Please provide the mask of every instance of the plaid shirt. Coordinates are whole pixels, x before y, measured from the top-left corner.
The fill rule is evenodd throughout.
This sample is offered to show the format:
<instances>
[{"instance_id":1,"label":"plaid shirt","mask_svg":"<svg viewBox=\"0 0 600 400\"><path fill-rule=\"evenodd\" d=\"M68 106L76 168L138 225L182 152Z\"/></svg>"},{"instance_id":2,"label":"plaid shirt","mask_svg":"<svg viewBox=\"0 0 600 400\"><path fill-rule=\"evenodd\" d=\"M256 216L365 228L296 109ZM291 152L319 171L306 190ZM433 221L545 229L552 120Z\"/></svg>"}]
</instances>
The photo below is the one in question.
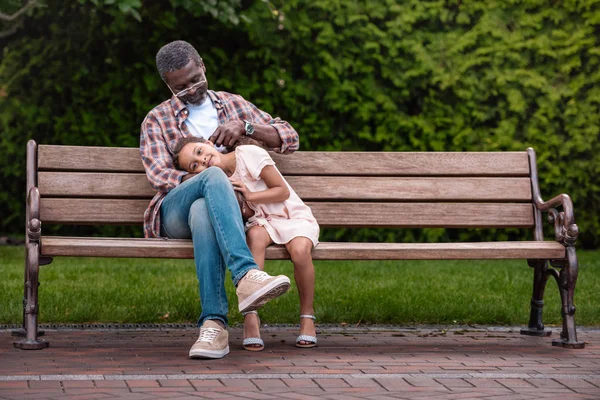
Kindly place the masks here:
<instances>
[{"instance_id":1,"label":"plaid shirt","mask_svg":"<svg viewBox=\"0 0 600 400\"><path fill-rule=\"evenodd\" d=\"M183 177L188 173L174 168L172 159L173 155L172 149L179 138L191 135L187 127L184 123L188 116L188 110L182 101L174 96L156 107L148 113L141 126L140 147L142 161L150 184L157 192L144 213L144 237L160 237L160 205L168 192L180 184ZM282 141L282 146L275 151L282 153L294 152L299 146L298 134L290 124L278 118L273 118L239 95L208 90L208 94L216 108L220 126L230 120L248 120L256 124L270 124L276 129Z\"/></svg>"}]
</instances>

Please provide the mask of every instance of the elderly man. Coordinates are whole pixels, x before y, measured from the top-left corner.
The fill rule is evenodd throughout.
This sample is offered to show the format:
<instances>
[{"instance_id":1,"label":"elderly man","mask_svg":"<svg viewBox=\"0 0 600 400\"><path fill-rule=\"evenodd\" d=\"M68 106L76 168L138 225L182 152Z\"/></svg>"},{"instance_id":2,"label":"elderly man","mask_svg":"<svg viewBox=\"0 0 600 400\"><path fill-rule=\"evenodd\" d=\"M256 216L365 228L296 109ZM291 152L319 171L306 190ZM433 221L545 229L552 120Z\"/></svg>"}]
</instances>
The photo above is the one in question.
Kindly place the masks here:
<instances>
[{"instance_id":1,"label":"elderly man","mask_svg":"<svg viewBox=\"0 0 600 400\"><path fill-rule=\"evenodd\" d=\"M224 286L226 267L230 270L238 299L240 312L252 311L286 292L291 282L285 275L272 277L258 268L246 243L243 221L233 189L222 169L211 167L197 175L174 169L172 148L178 138L193 135L210 139L221 152L245 136L249 136L280 152L292 152L298 149L298 134L287 122L269 115L238 95L208 90L205 64L193 46L183 41L175 41L164 46L157 52L156 61L159 74L172 93L172 97L150 111L141 125L140 149L142 159L150 184L157 192L145 213L145 237L192 238L195 262L203 314L199 317L200 335L188 354L193 358L222 358L229 352L227 325L228 304Z\"/></svg>"}]
</instances>

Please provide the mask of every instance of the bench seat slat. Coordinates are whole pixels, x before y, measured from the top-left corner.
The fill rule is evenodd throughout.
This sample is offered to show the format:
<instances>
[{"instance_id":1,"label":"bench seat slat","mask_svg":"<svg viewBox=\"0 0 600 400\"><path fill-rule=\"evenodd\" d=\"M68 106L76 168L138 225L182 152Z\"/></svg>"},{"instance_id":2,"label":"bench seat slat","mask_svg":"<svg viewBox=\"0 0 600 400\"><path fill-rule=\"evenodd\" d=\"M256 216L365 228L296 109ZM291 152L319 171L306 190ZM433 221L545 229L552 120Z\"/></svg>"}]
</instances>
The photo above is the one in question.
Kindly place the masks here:
<instances>
[{"instance_id":1,"label":"bench seat slat","mask_svg":"<svg viewBox=\"0 0 600 400\"><path fill-rule=\"evenodd\" d=\"M502 178L458 178L370 177L366 186L364 177L318 176L287 176L288 182L303 200L376 200L399 201L409 200L468 201L531 201L531 182L529 178L520 177ZM119 198L152 198L155 192L150 185L145 174L119 173L39 172L38 177L38 186L42 197L82 197L115 198L117 193Z\"/></svg>"},{"instance_id":2,"label":"bench seat slat","mask_svg":"<svg viewBox=\"0 0 600 400\"><path fill-rule=\"evenodd\" d=\"M354 243L322 242L313 251L313 258L317 260L397 260L484 259L557 259L565 258L565 248L557 242L522 241L518 242L452 243ZM42 255L47 256L131 257L140 258L176 258L193 259L193 248L190 240L101 238L57 237L47 236L42 238ZM274 245L267 248L267 259L290 259L284 246Z\"/></svg>"},{"instance_id":3,"label":"bench seat slat","mask_svg":"<svg viewBox=\"0 0 600 400\"><path fill-rule=\"evenodd\" d=\"M307 202L322 227L446 227L450 228L471 227L488 228L533 227L533 205L526 203L401 203ZM148 200L83 199L45 198L41 200L40 209L41 220L47 223L86 224L139 224L143 222L143 214L148 204Z\"/></svg>"},{"instance_id":4,"label":"bench seat slat","mask_svg":"<svg viewBox=\"0 0 600 400\"><path fill-rule=\"evenodd\" d=\"M373 176L529 176L528 156L526 152L304 152L300 151L292 154L284 155L275 153L271 154L283 175L348 175ZM144 172L138 148L88 147L71 146L38 145L38 169L43 170Z\"/></svg>"}]
</instances>

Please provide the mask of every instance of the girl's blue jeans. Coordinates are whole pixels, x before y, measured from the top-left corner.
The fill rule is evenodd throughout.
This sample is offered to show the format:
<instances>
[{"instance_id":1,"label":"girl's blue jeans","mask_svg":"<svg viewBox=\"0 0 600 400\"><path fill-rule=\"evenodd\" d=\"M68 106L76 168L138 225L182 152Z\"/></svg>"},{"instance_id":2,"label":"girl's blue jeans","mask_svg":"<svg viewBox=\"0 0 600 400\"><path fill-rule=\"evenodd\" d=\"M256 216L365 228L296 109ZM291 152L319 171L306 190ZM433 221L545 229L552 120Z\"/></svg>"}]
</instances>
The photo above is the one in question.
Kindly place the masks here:
<instances>
[{"instance_id":1,"label":"girl's blue jeans","mask_svg":"<svg viewBox=\"0 0 600 400\"><path fill-rule=\"evenodd\" d=\"M226 267L230 270L234 286L251 269L258 268L247 245L242 217L232 186L224 172L216 167L211 167L196 176L185 181L168 193L160 206L161 220L161 234L169 238L180 239L192 238L193 243L196 272L199 283L199 288L202 312L197 324L201 325L206 318L220 320L227 326L228 303L224 285L225 281Z\"/></svg>"}]
</instances>

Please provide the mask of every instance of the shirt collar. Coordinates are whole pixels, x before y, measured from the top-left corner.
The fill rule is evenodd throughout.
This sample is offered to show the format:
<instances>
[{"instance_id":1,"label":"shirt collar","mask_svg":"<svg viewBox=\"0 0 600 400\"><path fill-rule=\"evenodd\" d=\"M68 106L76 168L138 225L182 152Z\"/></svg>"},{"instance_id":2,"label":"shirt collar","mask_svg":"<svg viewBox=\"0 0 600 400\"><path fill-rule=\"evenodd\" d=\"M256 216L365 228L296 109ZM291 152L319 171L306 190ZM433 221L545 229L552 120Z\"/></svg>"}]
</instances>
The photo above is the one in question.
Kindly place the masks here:
<instances>
[{"instance_id":1,"label":"shirt collar","mask_svg":"<svg viewBox=\"0 0 600 400\"><path fill-rule=\"evenodd\" d=\"M182 102L177 96L173 95L171 98L170 103L174 113L175 117L179 116L180 113L185 109L186 109L185 103Z\"/></svg>"},{"instance_id":2,"label":"shirt collar","mask_svg":"<svg viewBox=\"0 0 600 400\"><path fill-rule=\"evenodd\" d=\"M217 93L211 90L208 90L207 92L212 101L218 111L219 110L223 108L223 107L222 103L220 99L217 95Z\"/></svg>"}]
</instances>

